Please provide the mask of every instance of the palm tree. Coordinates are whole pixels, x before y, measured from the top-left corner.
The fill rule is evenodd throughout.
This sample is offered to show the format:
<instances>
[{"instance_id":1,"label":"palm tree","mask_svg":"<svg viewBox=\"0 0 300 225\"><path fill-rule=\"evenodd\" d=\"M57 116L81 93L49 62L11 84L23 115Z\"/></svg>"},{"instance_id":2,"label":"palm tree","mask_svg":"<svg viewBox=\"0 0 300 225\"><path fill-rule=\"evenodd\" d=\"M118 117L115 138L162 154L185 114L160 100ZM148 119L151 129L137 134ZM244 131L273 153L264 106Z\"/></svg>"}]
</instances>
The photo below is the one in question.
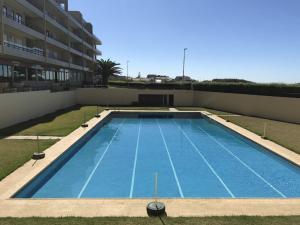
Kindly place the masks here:
<instances>
[{"instance_id":1,"label":"palm tree","mask_svg":"<svg viewBox=\"0 0 300 225\"><path fill-rule=\"evenodd\" d=\"M115 75L120 75L122 70L119 66L120 64L110 60L110 59L105 60L103 59L99 59L101 60L97 60L97 69L96 73L102 76L102 84L107 85L108 83L109 77Z\"/></svg>"}]
</instances>

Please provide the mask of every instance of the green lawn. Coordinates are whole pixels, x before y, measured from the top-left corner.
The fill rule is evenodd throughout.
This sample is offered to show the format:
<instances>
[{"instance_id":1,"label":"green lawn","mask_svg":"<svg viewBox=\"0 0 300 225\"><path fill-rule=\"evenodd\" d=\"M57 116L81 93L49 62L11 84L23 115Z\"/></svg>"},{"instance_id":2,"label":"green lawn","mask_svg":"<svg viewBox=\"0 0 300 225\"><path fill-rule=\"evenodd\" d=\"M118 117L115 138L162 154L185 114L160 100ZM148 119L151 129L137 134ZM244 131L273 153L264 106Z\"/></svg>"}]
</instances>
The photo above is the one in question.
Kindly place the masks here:
<instances>
[{"instance_id":1,"label":"green lawn","mask_svg":"<svg viewBox=\"0 0 300 225\"><path fill-rule=\"evenodd\" d=\"M31 135L54 136L66 136L77 128L82 124L84 119L84 114L87 120L91 119L95 115L96 111L96 106L87 106L83 107L77 106L67 109L58 111L39 118L35 119L22 123L16 125L2 130L0 130L0 136L19 135ZM103 110L103 108L99 108L99 112Z\"/></svg>"},{"instance_id":2,"label":"green lawn","mask_svg":"<svg viewBox=\"0 0 300 225\"><path fill-rule=\"evenodd\" d=\"M26 162L30 160L33 153L37 151L37 142L32 140L10 140L0 139L0 180L1 180L12 172L16 169L21 166ZM41 140L40 143L40 150L45 150L56 142L55 140Z\"/></svg>"},{"instance_id":3,"label":"green lawn","mask_svg":"<svg viewBox=\"0 0 300 225\"><path fill-rule=\"evenodd\" d=\"M4 218L0 219L0 225L84 225L97 225L95 224L104 225L169 225L300 225L300 217L298 216L296 217L217 217L195 218L132 218L127 217L125 218L23 218L19 219L15 218Z\"/></svg>"},{"instance_id":4,"label":"green lawn","mask_svg":"<svg viewBox=\"0 0 300 225\"><path fill-rule=\"evenodd\" d=\"M261 136L263 135L264 129L264 125L267 124L267 130L266 135L268 139L273 141L295 152L300 154L300 124L294 124L265 119L261 118L246 116L225 116L231 114L230 113L214 110L203 108L177 108L180 110L202 110L210 112L214 114L221 115L223 116L219 116L233 123L251 131Z\"/></svg>"}]
</instances>

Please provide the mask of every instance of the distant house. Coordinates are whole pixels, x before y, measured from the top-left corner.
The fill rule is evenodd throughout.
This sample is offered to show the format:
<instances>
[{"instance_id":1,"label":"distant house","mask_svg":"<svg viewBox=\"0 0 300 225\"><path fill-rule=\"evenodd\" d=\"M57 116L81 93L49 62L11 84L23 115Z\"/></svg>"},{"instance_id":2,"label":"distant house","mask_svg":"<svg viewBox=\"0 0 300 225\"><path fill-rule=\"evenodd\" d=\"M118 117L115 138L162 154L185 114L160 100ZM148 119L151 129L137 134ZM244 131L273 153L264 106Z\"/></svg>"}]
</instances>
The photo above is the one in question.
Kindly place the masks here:
<instances>
[{"instance_id":1,"label":"distant house","mask_svg":"<svg viewBox=\"0 0 300 225\"><path fill-rule=\"evenodd\" d=\"M178 81L192 81L192 78L188 76L183 76L185 77L181 76L176 76L175 80Z\"/></svg>"},{"instance_id":2,"label":"distant house","mask_svg":"<svg viewBox=\"0 0 300 225\"><path fill-rule=\"evenodd\" d=\"M150 79L141 77L142 78L132 78L131 80L134 82L150 82L151 80Z\"/></svg>"},{"instance_id":3,"label":"distant house","mask_svg":"<svg viewBox=\"0 0 300 225\"><path fill-rule=\"evenodd\" d=\"M151 80L152 82L159 83L163 83L167 81L171 81L172 80L169 76L163 75L149 74L148 76L147 74L147 79Z\"/></svg>"},{"instance_id":4,"label":"distant house","mask_svg":"<svg viewBox=\"0 0 300 225\"><path fill-rule=\"evenodd\" d=\"M117 75L113 75L109 78L112 80L127 80L127 76Z\"/></svg>"}]
</instances>

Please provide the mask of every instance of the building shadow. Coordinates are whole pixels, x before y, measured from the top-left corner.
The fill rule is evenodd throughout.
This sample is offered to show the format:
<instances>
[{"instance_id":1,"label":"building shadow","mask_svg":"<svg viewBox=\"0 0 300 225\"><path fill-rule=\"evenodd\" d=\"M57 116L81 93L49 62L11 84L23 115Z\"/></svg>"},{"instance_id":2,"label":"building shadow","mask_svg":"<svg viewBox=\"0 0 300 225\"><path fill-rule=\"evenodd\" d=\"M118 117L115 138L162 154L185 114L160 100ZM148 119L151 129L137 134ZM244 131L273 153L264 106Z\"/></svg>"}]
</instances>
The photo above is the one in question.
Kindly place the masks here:
<instances>
[{"instance_id":1,"label":"building shadow","mask_svg":"<svg viewBox=\"0 0 300 225\"><path fill-rule=\"evenodd\" d=\"M66 113L73 111L80 110L80 108L83 106L77 105L75 106L69 107L65 109L59 110L53 113L48 114L44 116L30 120L20 123L17 124L6 128L0 129L0 138L3 138L17 134L22 131L32 127L39 124L46 123L50 122L54 120L59 116Z\"/></svg>"}]
</instances>

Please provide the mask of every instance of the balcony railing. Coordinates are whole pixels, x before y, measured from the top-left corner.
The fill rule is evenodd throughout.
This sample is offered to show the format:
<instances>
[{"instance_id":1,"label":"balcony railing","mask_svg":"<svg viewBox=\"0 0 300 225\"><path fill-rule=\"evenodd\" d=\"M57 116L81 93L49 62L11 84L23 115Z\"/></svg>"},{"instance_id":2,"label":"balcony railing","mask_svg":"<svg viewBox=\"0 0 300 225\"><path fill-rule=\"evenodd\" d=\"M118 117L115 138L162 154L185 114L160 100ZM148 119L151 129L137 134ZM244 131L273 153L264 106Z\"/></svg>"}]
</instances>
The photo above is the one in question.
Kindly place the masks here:
<instances>
[{"instance_id":1,"label":"balcony railing","mask_svg":"<svg viewBox=\"0 0 300 225\"><path fill-rule=\"evenodd\" d=\"M3 12L3 15L12 20L20 24L25 25L25 21L23 17L15 17L12 13L6 12L7 13Z\"/></svg>"},{"instance_id":2,"label":"balcony railing","mask_svg":"<svg viewBox=\"0 0 300 225\"><path fill-rule=\"evenodd\" d=\"M40 56L43 56L44 55L44 51L42 49L36 48L37 47L32 48L25 46L17 44L12 42L6 41L4 41L4 46L21 51L33 54Z\"/></svg>"},{"instance_id":3,"label":"balcony railing","mask_svg":"<svg viewBox=\"0 0 300 225\"><path fill-rule=\"evenodd\" d=\"M24 26L25 26L43 35L44 33L42 29L42 28L37 27L37 26L26 24L25 20L23 19L25 18L19 18L21 17L17 18L15 17L11 14L7 13L3 13L4 16L9 19L16 22L16 23L21 24Z\"/></svg>"},{"instance_id":4,"label":"balcony railing","mask_svg":"<svg viewBox=\"0 0 300 225\"><path fill-rule=\"evenodd\" d=\"M68 60L63 58L52 52L48 52L47 57L48 55L48 58L64 62L65 63L69 63L69 61Z\"/></svg>"}]
</instances>

